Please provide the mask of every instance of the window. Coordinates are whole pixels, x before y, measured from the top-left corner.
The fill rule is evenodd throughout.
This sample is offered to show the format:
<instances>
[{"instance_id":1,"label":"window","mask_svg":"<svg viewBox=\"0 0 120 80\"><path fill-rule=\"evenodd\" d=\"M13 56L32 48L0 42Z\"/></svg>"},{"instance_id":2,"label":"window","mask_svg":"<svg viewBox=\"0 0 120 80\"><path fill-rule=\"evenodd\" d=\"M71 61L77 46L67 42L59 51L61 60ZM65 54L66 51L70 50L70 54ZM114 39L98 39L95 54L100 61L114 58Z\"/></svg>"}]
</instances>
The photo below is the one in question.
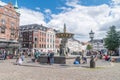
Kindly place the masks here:
<instances>
[{"instance_id":1,"label":"window","mask_svg":"<svg viewBox=\"0 0 120 80\"><path fill-rule=\"evenodd\" d=\"M5 28L7 27L3 26L1 28L1 33L5 33Z\"/></svg>"},{"instance_id":2,"label":"window","mask_svg":"<svg viewBox=\"0 0 120 80\"><path fill-rule=\"evenodd\" d=\"M14 27L14 23L12 22L11 24L11 28L13 28Z\"/></svg>"},{"instance_id":3,"label":"window","mask_svg":"<svg viewBox=\"0 0 120 80\"><path fill-rule=\"evenodd\" d=\"M35 41L37 41L37 38L35 38Z\"/></svg>"},{"instance_id":4,"label":"window","mask_svg":"<svg viewBox=\"0 0 120 80\"><path fill-rule=\"evenodd\" d=\"M52 48L52 45L50 45L50 48Z\"/></svg>"},{"instance_id":5,"label":"window","mask_svg":"<svg viewBox=\"0 0 120 80\"><path fill-rule=\"evenodd\" d=\"M41 49L41 44L39 46Z\"/></svg>"},{"instance_id":6,"label":"window","mask_svg":"<svg viewBox=\"0 0 120 80\"><path fill-rule=\"evenodd\" d=\"M3 18L1 21L4 26L5 24L5 20Z\"/></svg>"},{"instance_id":7,"label":"window","mask_svg":"<svg viewBox=\"0 0 120 80\"><path fill-rule=\"evenodd\" d=\"M52 39L50 39L50 43L52 43Z\"/></svg>"},{"instance_id":8,"label":"window","mask_svg":"<svg viewBox=\"0 0 120 80\"><path fill-rule=\"evenodd\" d=\"M44 45L44 48L46 48L46 45Z\"/></svg>"},{"instance_id":9,"label":"window","mask_svg":"<svg viewBox=\"0 0 120 80\"><path fill-rule=\"evenodd\" d=\"M14 29L11 29L11 35L14 35Z\"/></svg>"},{"instance_id":10,"label":"window","mask_svg":"<svg viewBox=\"0 0 120 80\"><path fill-rule=\"evenodd\" d=\"M32 37L29 37L29 41L32 41Z\"/></svg>"},{"instance_id":11,"label":"window","mask_svg":"<svg viewBox=\"0 0 120 80\"><path fill-rule=\"evenodd\" d=\"M11 26L11 35L14 35L15 30L14 27L14 23L12 21Z\"/></svg>"},{"instance_id":12,"label":"window","mask_svg":"<svg viewBox=\"0 0 120 80\"><path fill-rule=\"evenodd\" d=\"M44 41L43 37L42 39L42 43Z\"/></svg>"},{"instance_id":13,"label":"window","mask_svg":"<svg viewBox=\"0 0 120 80\"><path fill-rule=\"evenodd\" d=\"M42 43L42 48L44 48L43 44Z\"/></svg>"},{"instance_id":14,"label":"window","mask_svg":"<svg viewBox=\"0 0 120 80\"><path fill-rule=\"evenodd\" d=\"M36 49L36 44L34 44L34 45Z\"/></svg>"},{"instance_id":15,"label":"window","mask_svg":"<svg viewBox=\"0 0 120 80\"><path fill-rule=\"evenodd\" d=\"M49 39L47 39L47 42L49 42Z\"/></svg>"}]
</instances>

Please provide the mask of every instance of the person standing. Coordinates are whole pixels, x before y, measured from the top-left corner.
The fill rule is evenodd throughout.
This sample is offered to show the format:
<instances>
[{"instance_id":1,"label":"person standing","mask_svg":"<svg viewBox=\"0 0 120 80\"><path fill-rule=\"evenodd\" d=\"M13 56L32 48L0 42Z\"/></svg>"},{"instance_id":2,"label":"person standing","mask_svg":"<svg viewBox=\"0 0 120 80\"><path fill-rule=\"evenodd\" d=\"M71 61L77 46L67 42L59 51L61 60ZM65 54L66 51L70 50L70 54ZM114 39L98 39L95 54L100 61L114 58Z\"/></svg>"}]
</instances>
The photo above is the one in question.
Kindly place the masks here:
<instances>
[{"instance_id":1,"label":"person standing","mask_svg":"<svg viewBox=\"0 0 120 80\"><path fill-rule=\"evenodd\" d=\"M22 53L21 56L22 61L24 61L25 57L24 53Z\"/></svg>"},{"instance_id":2,"label":"person standing","mask_svg":"<svg viewBox=\"0 0 120 80\"><path fill-rule=\"evenodd\" d=\"M3 60L5 60L7 56L7 53L4 49L3 54Z\"/></svg>"},{"instance_id":3,"label":"person standing","mask_svg":"<svg viewBox=\"0 0 120 80\"><path fill-rule=\"evenodd\" d=\"M36 49L34 53L35 61L36 63L40 55L40 52L37 50Z\"/></svg>"},{"instance_id":4,"label":"person standing","mask_svg":"<svg viewBox=\"0 0 120 80\"><path fill-rule=\"evenodd\" d=\"M50 64L53 64L54 62L54 53L52 51L50 54Z\"/></svg>"},{"instance_id":5,"label":"person standing","mask_svg":"<svg viewBox=\"0 0 120 80\"><path fill-rule=\"evenodd\" d=\"M47 58L47 63L50 64L50 51L48 51Z\"/></svg>"}]
</instances>

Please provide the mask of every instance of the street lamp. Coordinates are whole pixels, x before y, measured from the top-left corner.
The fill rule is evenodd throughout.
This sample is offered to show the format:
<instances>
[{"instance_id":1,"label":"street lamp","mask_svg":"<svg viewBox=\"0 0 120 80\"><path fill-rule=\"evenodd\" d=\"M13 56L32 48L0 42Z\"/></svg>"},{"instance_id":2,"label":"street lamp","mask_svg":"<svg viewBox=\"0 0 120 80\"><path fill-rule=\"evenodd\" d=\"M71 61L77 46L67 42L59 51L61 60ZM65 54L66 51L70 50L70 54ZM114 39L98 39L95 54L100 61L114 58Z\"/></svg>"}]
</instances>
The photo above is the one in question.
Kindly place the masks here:
<instances>
[{"instance_id":1,"label":"street lamp","mask_svg":"<svg viewBox=\"0 0 120 80\"><path fill-rule=\"evenodd\" d=\"M95 64L94 57L92 54L90 61L90 68L95 68ZM93 43L94 33L91 29L91 33L90 31L89 35L91 39L91 41L90 41L92 45L93 48Z\"/></svg>"},{"instance_id":2,"label":"street lamp","mask_svg":"<svg viewBox=\"0 0 120 80\"><path fill-rule=\"evenodd\" d=\"M91 29L91 33L90 31L89 35L91 39L91 43L92 42L94 37L94 33Z\"/></svg>"},{"instance_id":3,"label":"street lamp","mask_svg":"<svg viewBox=\"0 0 120 80\"><path fill-rule=\"evenodd\" d=\"M89 34L91 41L90 41L93 48L93 43L94 33L91 29L91 32Z\"/></svg>"},{"instance_id":4,"label":"street lamp","mask_svg":"<svg viewBox=\"0 0 120 80\"><path fill-rule=\"evenodd\" d=\"M93 43L94 33L91 29L91 33L90 31L89 35L91 39L91 41L90 41L93 48Z\"/></svg>"}]
</instances>

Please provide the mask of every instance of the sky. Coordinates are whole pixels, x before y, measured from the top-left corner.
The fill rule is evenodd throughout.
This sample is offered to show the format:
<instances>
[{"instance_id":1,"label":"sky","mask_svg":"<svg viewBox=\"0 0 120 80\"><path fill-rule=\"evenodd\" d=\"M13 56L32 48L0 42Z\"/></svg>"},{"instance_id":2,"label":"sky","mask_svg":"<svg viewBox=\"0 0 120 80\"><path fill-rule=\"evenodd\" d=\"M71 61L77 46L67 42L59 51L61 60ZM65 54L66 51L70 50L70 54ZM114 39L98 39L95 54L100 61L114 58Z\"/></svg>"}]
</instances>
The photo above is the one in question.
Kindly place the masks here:
<instances>
[{"instance_id":1,"label":"sky","mask_svg":"<svg viewBox=\"0 0 120 80\"><path fill-rule=\"evenodd\" d=\"M76 34L74 35L75 39L79 40L80 41L88 41L90 40L89 35L89 33L92 29L95 34L94 35L94 39L100 39L105 38L106 34L106 33L109 29L110 26L115 25L117 30L120 30L120 0L17 0L20 13L20 25L35 24L41 24L51 28L53 28L57 30L63 31L63 27L66 23L67 31L68 32ZM0 5L4 5L10 2L14 5L15 5L16 0L0 0Z\"/></svg>"}]
</instances>

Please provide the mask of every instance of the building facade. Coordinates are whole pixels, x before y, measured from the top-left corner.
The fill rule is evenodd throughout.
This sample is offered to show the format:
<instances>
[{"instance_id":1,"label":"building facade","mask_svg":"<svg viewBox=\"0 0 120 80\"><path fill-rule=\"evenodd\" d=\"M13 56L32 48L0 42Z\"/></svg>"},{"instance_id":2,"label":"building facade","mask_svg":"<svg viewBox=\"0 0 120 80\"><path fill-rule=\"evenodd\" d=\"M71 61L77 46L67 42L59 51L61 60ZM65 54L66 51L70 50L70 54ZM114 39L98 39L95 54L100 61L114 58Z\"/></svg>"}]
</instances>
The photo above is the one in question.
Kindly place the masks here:
<instances>
[{"instance_id":1,"label":"building facade","mask_svg":"<svg viewBox=\"0 0 120 80\"><path fill-rule=\"evenodd\" d=\"M47 28L46 35L46 48L48 52L50 50L55 51L55 31L53 29L49 28L48 30Z\"/></svg>"},{"instance_id":2,"label":"building facade","mask_svg":"<svg viewBox=\"0 0 120 80\"><path fill-rule=\"evenodd\" d=\"M12 52L16 50L14 49L17 49L19 45L18 44L18 40L17 42L18 38L18 33L19 21L19 17L20 15L17 11L18 8L15 6L14 6L10 3L6 4L8 5L0 5L0 49L6 49L12 51L11 53L14 53Z\"/></svg>"},{"instance_id":3,"label":"building facade","mask_svg":"<svg viewBox=\"0 0 120 80\"><path fill-rule=\"evenodd\" d=\"M76 52L80 52L82 48L82 44L80 43L81 42L75 39L71 38L72 39L68 39L67 46L70 52L71 53Z\"/></svg>"},{"instance_id":4,"label":"building facade","mask_svg":"<svg viewBox=\"0 0 120 80\"><path fill-rule=\"evenodd\" d=\"M104 47L104 43L103 39L95 39L95 41L94 39L92 43L93 47L93 50L98 50L99 51L107 49Z\"/></svg>"},{"instance_id":5,"label":"building facade","mask_svg":"<svg viewBox=\"0 0 120 80\"><path fill-rule=\"evenodd\" d=\"M31 25L26 25L20 26L20 34L19 39L21 43L21 49L24 50L30 50L34 51L32 50L36 49L38 50L46 53L47 52L50 50L56 52L59 46L58 46L60 43L59 39L57 39L55 35L56 33L57 32L53 29L46 27L42 25L34 24L29 24Z\"/></svg>"}]
</instances>

